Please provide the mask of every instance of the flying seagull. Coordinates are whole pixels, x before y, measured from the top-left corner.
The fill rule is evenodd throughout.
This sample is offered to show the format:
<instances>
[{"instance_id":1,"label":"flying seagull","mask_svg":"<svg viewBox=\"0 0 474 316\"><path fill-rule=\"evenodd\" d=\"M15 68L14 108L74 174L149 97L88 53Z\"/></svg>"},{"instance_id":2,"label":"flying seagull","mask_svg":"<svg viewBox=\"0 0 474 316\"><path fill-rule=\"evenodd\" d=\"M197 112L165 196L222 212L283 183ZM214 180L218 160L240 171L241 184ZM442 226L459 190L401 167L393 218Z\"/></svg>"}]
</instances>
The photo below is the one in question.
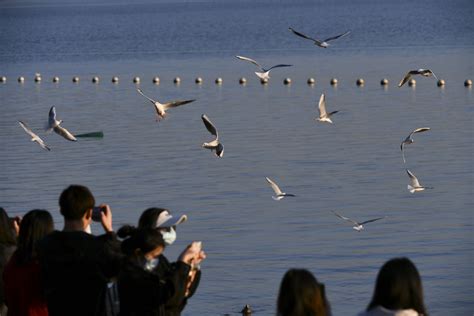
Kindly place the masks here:
<instances>
[{"instance_id":1,"label":"flying seagull","mask_svg":"<svg viewBox=\"0 0 474 316\"><path fill-rule=\"evenodd\" d=\"M47 132L51 132L52 130L57 133L57 134L70 141L77 141L77 140L73 134L71 133L66 129L60 125L63 121L56 118L56 111L54 106L53 105L50 109L48 117L48 121L46 129Z\"/></svg>"},{"instance_id":2,"label":"flying seagull","mask_svg":"<svg viewBox=\"0 0 474 316\"><path fill-rule=\"evenodd\" d=\"M287 196L291 197L295 197L295 195L282 192L278 185L273 181L267 177L266 178L267 182L270 184L276 196L272 196L273 199L276 200L280 200Z\"/></svg>"},{"instance_id":3,"label":"flying seagull","mask_svg":"<svg viewBox=\"0 0 474 316\"><path fill-rule=\"evenodd\" d=\"M408 145L413 143L414 141L412 137L413 134L428 131L431 129L428 127L421 127L423 128L418 128L412 131L402 142L400 146L400 150L401 148L404 163L406 163L406 161L404 153L404 145Z\"/></svg>"},{"instance_id":4,"label":"flying seagull","mask_svg":"<svg viewBox=\"0 0 474 316\"><path fill-rule=\"evenodd\" d=\"M166 103L161 103L150 98L143 93L141 89L137 88L138 93L139 93L146 98L154 105L156 112L157 118L157 122L166 117L166 110L170 109L171 108L190 103L195 101L195 99L189 100L177 100Z\"/></svg>"},{"instance_id":5,"label":"flying seagull","mask_svg":"<svg viewBox=\"0 0 474 316\"><path fill-rule=\"evenodd\" d=\"M206 142L202 144L202 147L205 148L210 149L215 152L215 156L222 158L224 153L224 147L219 141L218 132L214 125L213 124L205 114L204 113L201 117L207 129L211 134L215 136L215 139L210 142Z\"/></svg>"},{"instance_id":6,"label":"flying seagull","mask_svg":"<svg viewBox=\"0 0 474 316\"><path fill-rule=\"evenodd\" d=\"M331 119L330 118L333 114L337 113L340 111L335 111L328 113L327 114L326 108L325 95L323 94L321 94L320 99L318 104L319 114L319 118L316 118L317 121L324 122L333 123Z\"/></svg>"},{"instance_id":7,"label":"flying seagull","mask_svg":"<svg viewBox=\"0 0 474 316\"><path fill-rule=\"evenodd\" d=\"M283 64L279 64L271 67L267 69L264 68L254 60L250 58L242 56L234 56L237 58L241 60L247 61L252 63L258 67L261 71L262 72L255 72L255 73L260 79L265 80L263 79L268 79L270 78L269 73L271 69L282 67L289 67L293 65Z\"/></svg>"},{"instance_id":8,"label":"flying seagull","mask_svg":"<svg viewBox=\"0 0 474 316\"><path fill-rule=\"evenodd\" d=\"M293 29L294 28L289 27L289 30L295 34L296 35L303 38L314 41L314 44L318 46L324 48L326 48L331 45L328 43L329 41L337 39L347 35L351 32L350 31L331 37L328 38L323 40L319 40L314 38L312 38Z\"/></svg>"},{"instance_id":9,"label":"flying seagull","mask_svg":"<svg viewBox=\"0 0 474 316\"><path fill-rule=\"evenodd\" d=\"M433 189L433 187L425 187L420 185L419 181L416 177L410 170L406 169L406 171L409 177L411 182L407 187L410 192L412 194L416 192L425 190L426 189Z\"/></svg>"},{"instance_id":10,"label":"flying seagull","mask_svg":"<svg viewBox=\"0 0 474 316\"><path fill-rule=\"evenodd\" d=\"M336 216L344 220L352 223L353 225L354 223L353 229L359 232L362 230L364 230L364 226L363 225L368 223L376 221L382 219L386 218L386 215L385 217L381 217L364 221L365 222L357 222L347 217L341 215L334 211L332 211Z\"/></svg>"},{"instance_id":11,"label":"flying seagull","mask_svg":"<svg viewBox=\"0 0 474 316\"><path fill-rule=\"evenodd\" d=\"M44 149L49 151L51 150L50 147L48 147L40 137L33 132L32 131L27 125L27 124L21 121L19 121L20 126L25 130L25 132L31 136L31 141L33 141L37 143Z\"/></svg>"},{"instance_id":12,"label":"flying seagull","mask_svg":"<svg viewBox=\"0 0 474 316\"><path fill-rule=\"evenodd\" d=\"M400 87L404 85L413 75L421 75L427 77L433 76L437 79L438 79L434 73L431 70L427 69L420 69L416 70L412 70L408 72L407 73L403 79L399 82L398 86Z\"/></svg>"}]
</instances>

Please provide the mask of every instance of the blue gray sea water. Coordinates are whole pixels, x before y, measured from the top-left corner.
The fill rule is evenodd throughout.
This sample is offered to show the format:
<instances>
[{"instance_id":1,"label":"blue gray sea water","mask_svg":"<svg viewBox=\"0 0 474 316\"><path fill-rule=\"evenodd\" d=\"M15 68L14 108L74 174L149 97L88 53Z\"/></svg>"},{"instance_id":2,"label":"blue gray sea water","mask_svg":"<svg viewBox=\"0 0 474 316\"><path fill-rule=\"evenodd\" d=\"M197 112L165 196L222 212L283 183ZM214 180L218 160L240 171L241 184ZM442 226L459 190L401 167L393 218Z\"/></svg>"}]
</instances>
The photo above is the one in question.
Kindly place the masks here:
<instances>
[{"instance_id":1,"label":"blue gray sea water","mask_svg":"<svg viewBox=\"0 0 474 316\"><path fill-rule=\"evenodd\" d=\"M415 262L422 276L426 304L431 315L472 315L474 311L473 234L473 91L462 84L466 78L474 79L474 4L471 0L395 1L217 1L213 2L111 1L24 1L0 0L0 76L7 76L7 82L0 85L0 204L12 214L22 214L33 208L44 208L53 212L57 229L63 225L56 202L60 193L70 183L89 185L98 202L111 204L116 228L125 223L135 224L141 212L151 206L165 207L176 213L187 213L189 221L179 226L177 243L165 251L173 259L191 240L202 240L209 257L202 265L203 276L199 290L189 303L183 315L238 315L244 304L250 304L256 315L274 315L279 283L287 268L308 268L325 285L334 315L353 315L367 307L379 267L394 256L407 256ZM106 135L101 140L82 139L73 144L54 134L46 135L42 130L52 104L68 129L77 134L101 130ZM140 89L159 100L195 98L197 102L170 110L166 120L156 123L153 107L135 91L132 77L141 77ZM205 113L216 124L225 148L224 159L218 159L200 145L211 138L199 117ZM250 56L266 66L284 62L294 67L272 70L270 83L263 87L254 74L255 66L235 59L234 55ZM435 79L418 77L416 88L395 86L408 69L431 68L447 85L438 89ZM289 26L309 35L327 37L350 30L351 34L338 40L328 49L319 48L287 31ZM320 94L325 92L328 110L338 110L333 125L316 123L316 107ZM386 215L387 219L366 225L366 230L359 233L333 215L332 210L360 221ZM31 142L16 121L25 120L53 149L48 153ZM426 126L432 127L430 132L415 135L415 143L406 147L407 165L403 164L399 145L412 129ZM409 168L423 184L435 188L412 195L407 190L408 178L404 168ZM264 177L272 178L287 192L298 195L276 202ZM364 88L354 85L358 77L366 79ZM42 83L33 83L34 73L42 74ZM389 86L383 89L378 81L388 77ZM336 88L328 84L333 76L340 81ZM307 77L315 77L315 86L306 85ZM248 78L245 87L237 84L240 77ZM292 78L292 85L282 85L285 77ZM111 76L119 76L119 84L111 84ZM203 84L195 85L194 77L203 77ZM224 79L221 86L213 84L216 77ZM160 85L151 83L154 76L160 76ZM172 79L181 76L181 85L174 85ZM90 83L93 76L100 77L100 84ZM25 84L16 83L18 76L25 76ZM52 76L59 76L60 83L51 83ZM72 76L80 76L80 83L72 83Z\"/></svg>"}]
</instances>

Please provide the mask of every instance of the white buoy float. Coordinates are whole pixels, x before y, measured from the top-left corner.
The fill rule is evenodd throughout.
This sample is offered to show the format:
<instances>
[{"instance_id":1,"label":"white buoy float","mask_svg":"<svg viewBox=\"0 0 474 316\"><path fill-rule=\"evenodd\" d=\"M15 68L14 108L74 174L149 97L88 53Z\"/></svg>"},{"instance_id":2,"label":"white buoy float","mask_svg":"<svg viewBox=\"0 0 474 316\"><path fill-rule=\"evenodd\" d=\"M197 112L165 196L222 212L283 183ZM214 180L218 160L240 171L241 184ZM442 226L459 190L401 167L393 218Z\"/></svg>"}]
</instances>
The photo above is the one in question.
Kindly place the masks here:
<instances>
[{"instance_id":1,"label":"white buoy float","mask_svg":"<svg viewBox=\"0 0 474 316\"><path fill-rule=\"evenodd\" d=\"M260 81L261 84L264 85L268 84L269 80L266 78L261 78Z\"/></svg>"},{"instance_id":2,"label":"white buoy float","mask_svg":"<svg viewBox=\"0 0 474 316\"><path fill-rule=\"evenodd\" d=\"M175 77L173 81L175 85L176 84L177 85L181 83L181 78L179 77Z\"/></svg>"},{"instance_id":3,"label":"white buoy float","mask_svg":"<svg viewBox=\"0 0 474 316\"><path fill-rule=\"evenodd\" d=\"M19 84L20 83L24 83L25 82L25 78L22 76L21 75L18 79Z\"/></svg>"},{"instance_id":4,"label":"white buoy float","mask_svg":"<svg viewBox=\"0 0 474 316\"><path fill-rule=\"evenodd\" d=\"M338 82L337 78L333 78L330 80L330 84L334 86L338 84Z\"/></svg>"},{"instance_id":5,"label":"white buoy float","mask_svg":"<svg viewBox=\"0 0 474 316\"><path fill-rule=\"evenodd\" d=\"M153 82L155 85L159 85L160 83L160 78L156 76L153 78Z\"/></svg>"},{"instance_id":6,"label":"white buoy float","mask_svg":"<svg viewBox=\"0 0 474 316\"><path fill-rule=\"evenodd\" d=\"M195 83L198 84L202 84L203 80L201 77L197 77L195 80Z\"/></svg>"},{"instance_id":7,"label":"white buoy float","mask_svg":"<svg viewBox=\"0 0 474 316\"><path fill-rule=\"evenodd\" d=\"M356 85L359 86L364 86L365 82L363 78L358 78L356 82Z\"/></svg>"},{"instance_id":8,"label":"white buoy float","mask_svg":"<svg viewBox=\"0 0 474 316\"><path fill-rule=\"evenodd\" d=\"M119 82L119 78L117 76L113 76L115 77L112 77L111 81L113 82L111 83L117 84Z\"/></svg>"},{"instance_id":9,"label":"white buoy float","mask_svg":"<svg viewBox=\"0 0 474 316\"><path fill-rule=\"evenodd\" d=\"M0 76L0 83L5 83L7 80L8 79L4 76Z\"/></svg>"},{"instance_id":10,"label":"white buoy float","mask_svg":"<svg viewBox=\"0 0 474 316\"><path fill-rule=\"evenodd\" d=\"M314 85L315 83L315 79L311 77L307 79L307 84L310 85Z\"/></svg>"},{"instance_id":11,"label":"white buoy float","mask_svg":"<svg viewBox=\"0 0 474 316\"><path fill-rule=\"evenodd\" d=\"M54 83L58 83L59 81L59 77L56 76L52 78L52 82Z\"/></svg>"},{"instance_id":12,"label":"white buoy float","mask_svg":"<svg viewBox=\"0 0 474 316\"><path fill-rule=\"evenodd\" d=\"M292 81L291 78L285 78L283 82L285 86L286 85L290 85Z\"/></svg>"},{"instance_id":13,"label":"white buoy float","mask_svg":"<svg viewBox=\"0 0 474 316\"><path fill-rule=\"evenodd\" d=\"M34 80L36 83L40 83L42 79L40 75L36 75L34 79Z\"/></svg>"},{"instance_id":14,"label":"white buoy float","mask_svg":"<svg viewBox=\"0 0 474 316\"><path fill-rule=\"evenodd\" d=\"M80 80L79 77L76 76L72 78L72 82L75 83L79 83Z\"/></svg>"},{"instance_id":15,"label":"white buoy float","mask_svg":"<svg viewBox=\"0 0 474 316\"><path fill-rule=\"evenodd\" d=\"M239 84L244 85L246 84L247 80L245 77L241 77L239 80Z\"/></svg>"},{"instance_id":16,"label":"white buoy float","mask_svg":"<svg viewBox=\"0 0 474 316\"><path fill-rule=\"evenodd\" d=\"M97 84L98 82L99 84L99 77L95 76L92 78L92 82Z\"/></svg>"},{"instance_id":17,"label":"white buoy float","mask_svg":"<svg viewBox=\"0 0 474 316\"><path fill-rule=\"evenodd\" d=\"M380 84L383 86L387 86L389 82L388 79L384 78L380 81Z\"/></svg>"},{"instance_id":18,"label":"white buoy float","mask_svg":"<svg viewBox=\"0 0 474 316\"><path fill-rule=\"evenodd\" d=\"M408 85L411 87L415 87L416 85L416 80L412 78L412 80L411 78L408 82Z\"/></svg>"},{"instance_id":19,"label":"white buoy float","mask_svg":"<svg viewBox=\"0 0 474 316\"><path fill-rule=\"evenodd\" d=\"M437 86L440 87L444 87L445 85L445 80L441 79L437 81Z\"/></svg>"},{"instance_id":20,"label":"white buoy float","mask_svg":"<svg viewBox=\"0 0 474 316\"><path fill-rule=\"evenodd\" d=\"M472 86L472 80L468 79L467 78L464 82L464 86L468 87Z\"/></svg>"},{"instance_id":21,"label":"white buoy float","mask_svg":"<svg viewBox=\"0 0 474 316\"><path fill-rule=\"evenodd\" d=\"M215 83L219 85L221 85L223 83L223 79L219 77L215 79Z\"/></svg>"},{"instance_id":22,"label":"white buoy float","mask_svg":"<svg viewBox=\"0 0 474 316\"><path fill-rule=\"evenodd\" d=\"M140 77L137 76L133 78L133 83L138 84L140 83Z\"/></svg>"}]
</instances>

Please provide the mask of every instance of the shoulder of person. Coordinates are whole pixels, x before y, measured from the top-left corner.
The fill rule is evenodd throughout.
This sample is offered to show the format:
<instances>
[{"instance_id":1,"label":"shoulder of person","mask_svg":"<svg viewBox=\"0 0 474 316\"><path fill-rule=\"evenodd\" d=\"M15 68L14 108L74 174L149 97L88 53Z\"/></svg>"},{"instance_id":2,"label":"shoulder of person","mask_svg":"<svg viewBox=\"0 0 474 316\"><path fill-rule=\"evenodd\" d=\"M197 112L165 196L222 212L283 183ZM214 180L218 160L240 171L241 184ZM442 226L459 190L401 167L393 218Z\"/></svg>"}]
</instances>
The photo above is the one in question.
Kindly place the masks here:
<instances>
[{"instance_id":1,"label":"shoulder of person","mask_svg":"<svg viewBox=\"0 0 474 316\"><path fill-rule=\"evenodd\" d=\"M416 311L412 309L402 310L390 310L381 306L378 306L368 311L364 311L358 314L357 316L421 316Z\"/></svg>"}]
</instances>

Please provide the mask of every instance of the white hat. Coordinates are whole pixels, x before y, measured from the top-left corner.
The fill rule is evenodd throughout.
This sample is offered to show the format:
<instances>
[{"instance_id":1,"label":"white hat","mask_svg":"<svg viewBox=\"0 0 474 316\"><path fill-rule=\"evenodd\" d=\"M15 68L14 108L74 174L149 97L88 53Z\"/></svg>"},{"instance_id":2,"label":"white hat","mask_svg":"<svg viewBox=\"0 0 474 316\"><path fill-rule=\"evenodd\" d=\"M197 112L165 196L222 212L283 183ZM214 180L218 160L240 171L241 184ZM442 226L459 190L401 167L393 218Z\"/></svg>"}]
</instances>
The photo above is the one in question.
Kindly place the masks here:
<instances>
[{"instance_id":1,"label":"white hat","mask_svg":"<svg viewBox=\"0 0 474 316\"><path fill-rule=\"evenodd\" d=\"M187 216L186 215L176 216L176 217L171 215L168 210L163 210L159 215L157 219L156 226L155 225L156 228L161 227L169 227L177 225L182 223L186 221L187 220Z\"/></svg>"}]
</instances>

